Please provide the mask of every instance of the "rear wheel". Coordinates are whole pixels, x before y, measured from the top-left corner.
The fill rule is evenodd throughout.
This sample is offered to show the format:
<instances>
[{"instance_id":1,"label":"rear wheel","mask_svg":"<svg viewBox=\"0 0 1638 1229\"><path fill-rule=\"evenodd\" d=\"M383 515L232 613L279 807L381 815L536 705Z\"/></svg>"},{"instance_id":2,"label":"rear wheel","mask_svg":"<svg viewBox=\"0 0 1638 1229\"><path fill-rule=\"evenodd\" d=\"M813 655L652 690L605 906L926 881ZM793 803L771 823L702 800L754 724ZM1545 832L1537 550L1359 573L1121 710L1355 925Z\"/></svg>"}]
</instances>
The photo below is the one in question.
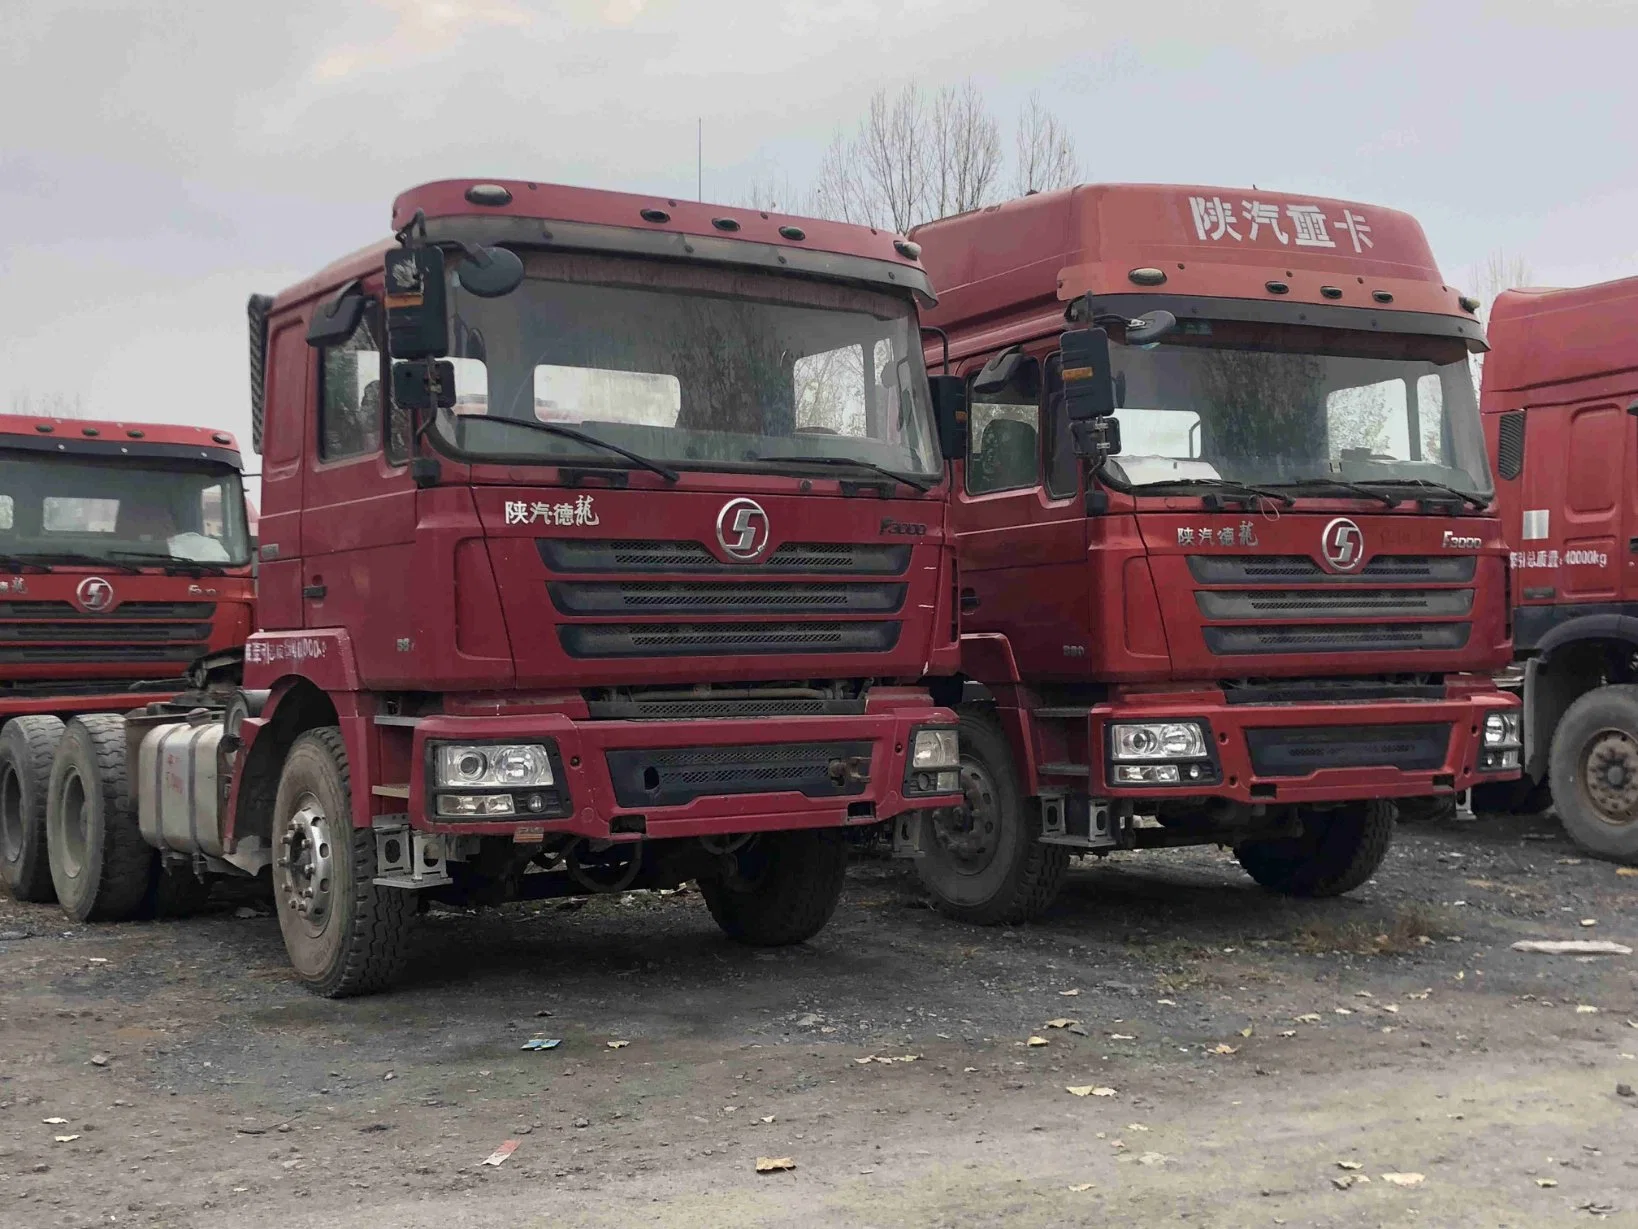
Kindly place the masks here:
<instances>
[{"instance_id":1,"label":"rear wheel","mask_svg":"<svg viewBox=\"0 0 1638 1229\"><path fill-rule=\"evenodd\" d=\"M1299 837L1244 841L1233 850L1242 867L1263 887L1285 895L1301 897L1329 897L1343 894L1365 883L1380 865L1392 841L1396 813L1392 802L1373 800L1304 816L1303 832Z\"/></svg>"},{"instance_id":2,"label":"rear wheel","mask_svg":"<svg viewBox=\"0 0 1638 1229\"><path fill-rule=\"evenodd\" d=\"M1611 685L1586 693L1569 706L1554 732L1548 763L1552 798L1565 831L1580 848L1594 855L1629 862L1638 861L1638 685Z\"/></svg>"},{"instance_id":3,"label":"rear wheel","mask_svg":"<svg viewBox=\"0 0 1638 1229\"><path fill-rule=\"evenodd\" d=\"M0 733L0 881L17 900L44 903L56 898L47 855L46 814L51 766L64 726L55 716L21 716L8 721Z\"/></svg>"},{"instance_id":4,"label":"rear wheel","mask_svg":"<svg viewBox=\"0 0 1638 1229\"><path fill-rule=\"evenodd\" d=\"M699 887L714 920L728 937L753 946L772 947L801 943L821 931L835 911L843 889L848 849L843 831L834 828L758 834L732 854L734 873L699 880Z\"/></svg>"},{"instance_id":5,"label":"rear wheel","mask_svg":"<svg viewBox=\"0 0 1638 1229\"><path fill-rule=\"evenodd\" d=\"M47 801L47 841L50 870L57 897L66 910L80 921L119 921L130 917L140 909L148 889L155 852L142 838L127 785L124 717L112 714L91 714L75 718L66 726L53 761Z\"/></svg>"},{"instance_id":6,"label":"rear wheel","mask_svg":"<svg viewBox=\"0 0 1638 1229\"><path fill-rule=\"evenodd\" d=\"M984 925L1020 923L1038 915L1054 901L1069 863L1068 849L1039 842L1041 814L1037 800L1023 797L1005 737L989 713L959 709L960 775L965 801L963 807L941 809L924 822L928 830L916 868L938 911L956 919Z\"/></svg>"},{"instance_id":7,"label":"rear wheel","mask_svg":"<svg viewBox=\"0 0 1638 1229\"><path fill-rule=\"evenodd\" d=\"M379 991L392 984L406 963L417 901L414 892L375 885L375 834L353 826L349 765L339 729L326 727L303 733L292 746L284 763L274 806L272 877L276 907L287 953L298 978L313 992L331 999Z\"/></svg>"}]
</instances>

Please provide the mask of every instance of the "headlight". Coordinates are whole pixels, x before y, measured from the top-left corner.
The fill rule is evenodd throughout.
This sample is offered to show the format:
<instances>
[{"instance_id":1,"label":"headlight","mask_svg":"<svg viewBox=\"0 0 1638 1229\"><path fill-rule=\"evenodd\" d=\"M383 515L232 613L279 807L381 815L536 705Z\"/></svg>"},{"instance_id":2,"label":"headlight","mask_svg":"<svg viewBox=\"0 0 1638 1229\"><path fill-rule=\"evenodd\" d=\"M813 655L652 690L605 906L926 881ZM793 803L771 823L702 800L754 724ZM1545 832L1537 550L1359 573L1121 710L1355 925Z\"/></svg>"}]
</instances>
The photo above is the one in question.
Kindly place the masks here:
<instances>
[{"instance_id":1,"label":"headlight","mask_svg":"<svg viewBox=\"0 0 1638 1229\"><path fill-rule=\"evenodd\" d=\"M955 769L959 768L959 747L957 730L950 728L928 728L915 731L912 744L911 769L917 771Z\"/></svg>"},{"instance_id":2,"label":"headlight","mask_svg":"<svg viewBox=\"0 0 1638 1229\"><path fill-rule=\"evenodd\" d=\"M1202 726L1192 722L1117 724L1111 725L1112 755L1116 761L1207 759L1205 738Z\"/></svg>"},{"instance_id":3,"label":"headlight","mask_svg":"<svg viewBox=\"0 0 1638 1229\"><path fill-rule=\"evenodd\" d=\"M1516 712L1492 712L1486 716L1483 728L1483 744L1488 747L1517 747L1520 743L1520 714Z\"/></svg>"},{"instance_id":4,"label":"headlight","mask_svg":"<svg viewBox=\"0 0 1638 1229\"><path fill-rule=\"evenodd\" d=\"M547 787L556 784L547 748L542 745L497 745L439 745L436 756L436 787L445 788Z\"/></svg>"}]
</instances>

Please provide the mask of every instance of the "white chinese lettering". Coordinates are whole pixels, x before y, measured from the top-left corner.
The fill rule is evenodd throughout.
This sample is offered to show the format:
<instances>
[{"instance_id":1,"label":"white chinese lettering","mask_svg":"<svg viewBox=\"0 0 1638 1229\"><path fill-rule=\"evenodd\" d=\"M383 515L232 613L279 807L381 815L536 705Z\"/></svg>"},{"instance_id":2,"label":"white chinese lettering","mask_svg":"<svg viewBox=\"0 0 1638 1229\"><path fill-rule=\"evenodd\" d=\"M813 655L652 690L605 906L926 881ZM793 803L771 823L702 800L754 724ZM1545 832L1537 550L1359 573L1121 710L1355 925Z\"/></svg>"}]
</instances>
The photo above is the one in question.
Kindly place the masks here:
<instances>
[{"instance_id":1,"label":"white chinese lettering","mask_svg":"<svg viewBox=\"0 0 1638 1229\"><path fill-rule=\"evenodd\" d=\"M588 495L579 495L574 506L574 524L585 526L598 526L599 521L593 510L592 503L592 497Z\"/></svg>"},{"instance_id":2,"label":"white chinese lettering","mask_svg":"<svg viewBox=\"0 0 1638 1229\"><path fill-rule=\"evenodd\" d=\"M1291 205L1286 207L1286 213L1293 223L1296 246L1323 247L1333 248L1337 246L1328 231L1328 219L1320 207L1312 205Z\"/></svg>"},{"instance_id":3,"label":"white chinese lettering","mask_svg":"<svg viewBox=\"0 0 1638 1229\"><path fill-rule=\"evenodd\" d=\"M1247 239L1255 241L1260 227L1265 226L1269 227L1280 244L1285 245L1289 242L1289 237L1280 229L1278 205L1256 201L1242 201L1242 207L1245 212L1245 218L1250 224Z\"/></svg>"},{"instance_id":4,"label":"white chinese lettering","mask_svg":"<svg viewBox=\"0 0 1638 1229\"><path fill-rule=\"evenodd\" d=\"M1356 253L1362 253L1363 248L1374 248L1374 244L1370 237L1372 227L1366 224L1365 216L1347 209L1344 221L1334 223L1335 229L1347 231L1352 239Z\"/></svg>"},{"instance_id":5,"label":"white chinese lettering","mask_svg":"<svg viewBox=\"0 0 1638 1229\"><path fill-rule=\"evenodd\" d=\"M1238 526L1238 541L1241 546L1257 546L1258 542L1253 523L1246 519Z\"/></svg>"},{"instance_id":6,"label":"white chinese lettering","mask_svg":"<svg viewBox=\"0 0 1638 1229\"><path fill-rule=\"evenodd\" d=\"M1177 545L1192 545L1194 542L1194 532L1192 528L1187 527L1177 528Z\"/></svg>"},{"instance_id":7,"label":"white chinese lettering","mask_svg":"<svg viewBox=\"0 0 1638 1229\"><path fill-rule=\"evenodd\" d=\"M506 501L504 509L505 525L526 524L529 519L529 508L526 503L515 501Z\"/></svg>"},{"instance_id":8,"label":"white chinese lettering","mask_svg":"<svg viewBox=\"0 0 1638 1229\"><path fill-rule=\"evenodd\" d=\"M1235 540L1235 532L1233 528L1223 528L1217 532L1217 540L1219 545L1226 546L1230 546L1234 544Z\"/></svg>"},{"instance_id":9,"label":"white chinese lettering","mask_svg":"<svg viewBox=\"0 0 1638 1229\"><path fill-rule=\"evenodd\" d=\"M1199 239L1220 240L1226 232L1238 241L1243 238L1235 226L1238 220L1231 204L1217 197L1190 197L1191 212Z\"/></svg>"},{"instance_id":10,"label":"white chinese lettering","mask_svg":"<svg viewBox=\"0 0 1638 1229\"><path fill-rule=\"evenodd\" d=\"M1197 538L1201 545L1212 545L1214 538L1214 533L1212 527L1207 526L1200 528L1197 532Z\"/></svg>"},{"instance_id":11,"label":"white chinese lettering","mask_svg":"<svg viewBox=\"0 0 1638 1229\"><path fill-rule=\"evenodd\" d=\"M551 509L550 523L560 526L572 526L575 522L574 505L566 502L560 502Z\"/></svg>"}]
</instances>

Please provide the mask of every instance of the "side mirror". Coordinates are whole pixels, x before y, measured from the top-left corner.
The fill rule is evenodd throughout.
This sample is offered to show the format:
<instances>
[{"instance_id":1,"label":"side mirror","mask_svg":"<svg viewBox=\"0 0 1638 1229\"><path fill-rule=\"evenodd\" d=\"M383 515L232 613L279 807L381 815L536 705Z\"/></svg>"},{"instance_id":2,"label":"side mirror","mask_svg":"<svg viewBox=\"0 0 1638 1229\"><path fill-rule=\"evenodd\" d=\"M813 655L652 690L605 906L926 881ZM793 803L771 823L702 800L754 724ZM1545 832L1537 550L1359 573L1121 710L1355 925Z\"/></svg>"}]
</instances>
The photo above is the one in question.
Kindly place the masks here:
<instances>
[{"instance_id":1,"label":"side mirror","mask_svg":"<svg viewBox=\"0 0 1638 1229\"><path fill-rule=\"evenodd\" d=\"M988 396L1002 392L1012 385L1028 361L1021 348L1013 347L993 357L973 380L972 389L975 393Z\"/></svg>"},{"instance_id":2,"label":"side mirror","mask_svg":"<svg viewBox=\"0 0 1638 1229\"><path fill-rule=\"evenodd\" d=\"M969 408L966 381L960 376L941 375L929 377L930 393L942 458L947 462L963 458L966 452Z\"/></svg>"},{"instance_id":3,"label":"side mirror","mask_svg":"<svg viewBox=\"0 0 1638 1229\"><path fill-rule=\"evenodd\" d=\"M1112 378L1108 335L1102 328L1072 330L1060 335L1061 373L1064 389L1066 413L1070 420L1076 422L1108 417L1116 411L1114 382Z\"/></svg>"},{"instance_id":4,"label":"side mirror","mask_svg":"<svg viewBox=\"0 0 1638 1229\"><path fill-rule=\"evenodd\" d=\"M366 305L366 299L357 281L346 286L331 302L319 306L311 319L307 335L307 343L313 347L327 347L344 343L357 329Z\"/></svg>"},{"instance_id":5,"label":"side mirror","mask_svg":"<svg viewBox=\"0 0 1638 1229\"><path fill-rule=\"evenodd\" d=\"M399 407L416 412L454 407L456 394L453 364L447 360L422 360L395 362L392 367L392 387L394 402Z\"/></svg>"},{"instance_id":6,"label":"side mirror","mask_svg":"<svg viewBox=\"0 0 1638 1229\"><path fill-rule=\"evenodd\" d=\"M1177 327L1177 320L1173 313L1163 310L1156 310L1137 318L1128 324L1125 336L1126 344L1140 346L1152 344Z\"/></svg>"},{"instance_id":7,"label":"side mirror","mask_svg":"<svg viewBox=\"0 0 1638 1229\"><path fill-rule=\"evenodd\" d=\"M449 339L444 258L441 250L431 245L387 251L385 258L385 292L389 351L394 358L419 359L440 357L448 353Z\"/></svg>"},{"instance_id":8,"label":"side mirror","mask_svg":"<svg viewBox=\"0 0 1638 1229\"><path fill-rule=\"evenodd\" d=\"M1119 454L1122 450L1121 426L1119 420L1113 416L1075 421L1070 424L1075 455L1100 463L1109 456Z\"/></svg>"},{"instance_id":9,"label":"side mirror","mask_svg":"<svg viewBox=\"0 0 1638 1229\"><path fill-rule=\"evenodd\" d=\"M513 292L522 283L525 273L521 259L509 249L497 247L480 247L466 246L463 261L457 267L455 276L462 289L479 298L500 298Z\"/></svg>"}]
</instances>

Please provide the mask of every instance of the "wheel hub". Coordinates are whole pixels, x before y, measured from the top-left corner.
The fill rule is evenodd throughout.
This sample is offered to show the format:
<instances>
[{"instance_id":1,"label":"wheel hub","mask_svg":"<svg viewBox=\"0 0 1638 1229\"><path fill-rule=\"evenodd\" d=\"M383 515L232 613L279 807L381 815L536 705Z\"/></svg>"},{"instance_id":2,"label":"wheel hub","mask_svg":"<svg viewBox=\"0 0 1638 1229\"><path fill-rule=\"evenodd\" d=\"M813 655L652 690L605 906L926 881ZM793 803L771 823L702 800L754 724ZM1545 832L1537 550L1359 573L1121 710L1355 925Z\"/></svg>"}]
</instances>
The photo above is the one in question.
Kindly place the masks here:
<instances>
[{"instance_id":1,"label":"wheel hub","mask_svg":"<svg viewBox=\"0 0 1638 1229\"><path fill-rule=\"evenodd\" d=\"M1625 824L1633 822L1638 811L1638 741L1624 731L1604 730L1590 740L1585 754L1582 775L1590 801L1602 820L1612 824Z\"/></svg>"},{"instance_id":2,"label":"wheel hub","mask_svg":"<svg viewBox=\"0 0 1638 1229\"><path fill-rule=\"evenodd\" d=\"M964 801L960 807L942 808L935 815L933 826L934 836L962 870L970 873L983 869L993 858L997 849L1000 820L998 792L992 777L981 763L963 758L959 769Z\"/></svg>"},{"instance_id":3,"label":"wheel hub","mask_svg":"<svg viewBox=\"0 0 1638 1229\"><path fill-rule=\"evenodd\" d=\"M20 777L13 767L8 763L4 769L0 769L0 861L15 862L21 858L23 846L22 790Z\"/></svg>"},{"instance_id":4,"label":"wheel hub","mask_svg":"<svg viewBox=\"0 0 1638 1229\"><path fill-rule=\"evenodd\" d=\"M314 934L323 930L331 914L335 855L333 827L315 796L307 793L299 799L294 813L284 826L275 863L279 907L303 919Z\"/></svg>"}]
</instances>

